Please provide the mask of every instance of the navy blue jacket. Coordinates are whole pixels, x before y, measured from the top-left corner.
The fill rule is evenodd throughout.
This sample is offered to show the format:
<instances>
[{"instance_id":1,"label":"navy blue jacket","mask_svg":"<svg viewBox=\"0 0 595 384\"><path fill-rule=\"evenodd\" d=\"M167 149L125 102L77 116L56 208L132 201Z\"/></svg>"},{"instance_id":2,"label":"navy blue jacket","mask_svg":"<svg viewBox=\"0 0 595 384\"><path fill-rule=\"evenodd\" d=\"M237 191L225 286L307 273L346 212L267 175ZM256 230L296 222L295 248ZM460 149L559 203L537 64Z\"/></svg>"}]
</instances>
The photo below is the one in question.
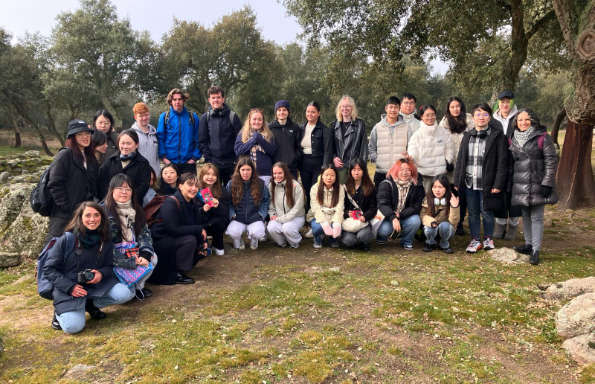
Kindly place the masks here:
<instances>
[{"instance_id":1,"label":"navy blue jacket","mask_svg":"<svg viewBox=\"0 0 595 384\"><path fill-rule=\"evenodd\" d=\"M239 117L234 113L232 122L230 115L231 110L224 104L222 109L215 110L211 109L206 113L201 116L199 126L199 148L206 162L210 162L220 167L224 167L228 168L233 166L236 157L234 149L235 140L242 127L242 124Z\"/></svg>"},{"instance_id":2,"label":"navy blue jacket","mask_svg":"<svg viewBox=\"0 0 595 384\"><path fill-rule=\"evenodd\" d=\"M259 205L256 205L251 195L250 191L251 181L244 182L243 195L238 205L233 205L233 199L231 200L230 209L230 219L247 225L259 221L264 221L268 213L268 211L270 196L268 190L265 186L263 181L257 178L256 182L258 182L261 190L261 200ZM232 181L230 180L226 187L227 191L231 194L231 185Z\"/></svg>"}]
</instances>

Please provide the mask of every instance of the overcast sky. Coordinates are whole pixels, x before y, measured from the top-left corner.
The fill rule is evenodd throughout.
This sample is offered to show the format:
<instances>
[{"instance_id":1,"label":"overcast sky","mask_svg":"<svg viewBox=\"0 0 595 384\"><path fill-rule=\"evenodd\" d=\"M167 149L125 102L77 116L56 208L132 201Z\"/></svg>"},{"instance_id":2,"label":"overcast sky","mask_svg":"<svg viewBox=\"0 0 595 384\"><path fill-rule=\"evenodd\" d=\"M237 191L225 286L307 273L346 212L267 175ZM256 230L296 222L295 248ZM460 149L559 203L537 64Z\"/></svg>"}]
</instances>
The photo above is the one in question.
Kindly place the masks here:
<instances>
[{"instance_id":1,"label":"overcast sky","mask_svg":"<svg viewBox=\"0 0 595 384\"><path fill-rule=\"evenodd\" d=\"M112 0L121 18L127 18L131 22L133 29L141 31L149 31L154 41L161 41L162 36L172 27L174 17L183 20L196 21L206 27L212 27L223 16L249 5L254 11L257 16L257 25L265 39L274 41L282 46L295 41L302 30L296 19L292 16L287 15L285 8L275 0L221 0L217 1L193 0L177 0L172 1L156 0ZM48 37L56 23L56 16L63 12L76 10L80 4L78 0L0 0L0 26L10 33L14 40L24 36L26 32L33 33L38 32ZM446 64L439 62L432 62L433 73L437 71L443 73L447 70Z\"/></svg>"}]
</instances>

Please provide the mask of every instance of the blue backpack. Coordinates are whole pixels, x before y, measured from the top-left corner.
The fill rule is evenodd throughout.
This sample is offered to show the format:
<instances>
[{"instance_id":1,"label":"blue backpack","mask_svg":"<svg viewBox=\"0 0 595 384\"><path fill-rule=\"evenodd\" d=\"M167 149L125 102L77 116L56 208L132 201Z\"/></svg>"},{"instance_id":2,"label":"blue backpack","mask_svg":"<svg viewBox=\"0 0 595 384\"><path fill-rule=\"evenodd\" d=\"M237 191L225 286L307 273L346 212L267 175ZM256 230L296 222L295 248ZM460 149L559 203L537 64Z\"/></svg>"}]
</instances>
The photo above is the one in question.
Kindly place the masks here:
<instances>
[{"instance_id":1,"label":"blue backpack","mask_svg":"<svg viewBox=\"0 0 595 384\"><path fill-rule=\"evenodd\" d=\"M49 255L50 250L53 248L59 237L53 237L45 246L39 255L37 263L36 271L37 289L38 293L41 297L49 300L53 300L53 283L47 277L44 271L44 267ZM65 232L64 235L66 239L66 245L65 254L71 253L75 246L75 236L70 232Z\"/></svg>"}]
</instances>

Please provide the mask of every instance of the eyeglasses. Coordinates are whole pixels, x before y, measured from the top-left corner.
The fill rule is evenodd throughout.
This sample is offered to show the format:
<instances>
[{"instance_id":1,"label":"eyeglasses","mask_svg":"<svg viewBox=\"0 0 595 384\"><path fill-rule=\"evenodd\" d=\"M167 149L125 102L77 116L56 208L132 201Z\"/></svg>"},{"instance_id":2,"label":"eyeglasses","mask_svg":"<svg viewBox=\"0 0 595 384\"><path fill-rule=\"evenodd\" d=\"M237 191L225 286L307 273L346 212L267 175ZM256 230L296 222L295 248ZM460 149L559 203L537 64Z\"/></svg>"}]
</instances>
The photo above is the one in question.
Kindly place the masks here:
<instances>
[{"instance_id":1,"label":"eyeglasses","mask_svg":"<svg viewBox=\"0 0 595 384\"><path fill-rule=\"evenodd\" d=\"M488 113L475 113L474 117L481 117L486 118L490 117L490 114Z\"/></svg>"},{"instance_id":2,"label":"eyeglasses","mask_svg":"<svg viewBox=\"0 0 595 384\"><path fill-rule=\"evenodd\" d=\"M117 187L113 189L117 191L120 193L131 193L132 189L127 187Z\"/></svg>"}]
</instances>

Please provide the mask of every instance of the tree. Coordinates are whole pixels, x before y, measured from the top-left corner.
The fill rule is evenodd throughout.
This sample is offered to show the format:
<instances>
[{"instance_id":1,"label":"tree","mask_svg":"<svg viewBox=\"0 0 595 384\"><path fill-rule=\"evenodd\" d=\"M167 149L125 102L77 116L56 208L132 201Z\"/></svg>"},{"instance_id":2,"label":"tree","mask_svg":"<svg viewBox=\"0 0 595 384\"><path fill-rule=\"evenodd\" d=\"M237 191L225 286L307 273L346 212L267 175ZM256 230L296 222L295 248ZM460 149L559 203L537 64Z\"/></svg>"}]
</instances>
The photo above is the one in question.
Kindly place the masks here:
<instances>
[{"instance_id":1,"label":"tree","mask_svg":"<svg viewBox=\"0 0 595 384\"><path fill-rule=\"evenodd\" d=\"M554 0L554 9L566 43L566 48L572 61L572 72L574 79L574 94L567 100L566 107L568 122L563 148L557 175L557 184L561 198L561 205L570 208L576 208L595 204L595 186L591 162L593 134L593 127L595 123L595 49L593 48L595 39L595 6L591 0Z\"/></svg>"}]
</instances>

